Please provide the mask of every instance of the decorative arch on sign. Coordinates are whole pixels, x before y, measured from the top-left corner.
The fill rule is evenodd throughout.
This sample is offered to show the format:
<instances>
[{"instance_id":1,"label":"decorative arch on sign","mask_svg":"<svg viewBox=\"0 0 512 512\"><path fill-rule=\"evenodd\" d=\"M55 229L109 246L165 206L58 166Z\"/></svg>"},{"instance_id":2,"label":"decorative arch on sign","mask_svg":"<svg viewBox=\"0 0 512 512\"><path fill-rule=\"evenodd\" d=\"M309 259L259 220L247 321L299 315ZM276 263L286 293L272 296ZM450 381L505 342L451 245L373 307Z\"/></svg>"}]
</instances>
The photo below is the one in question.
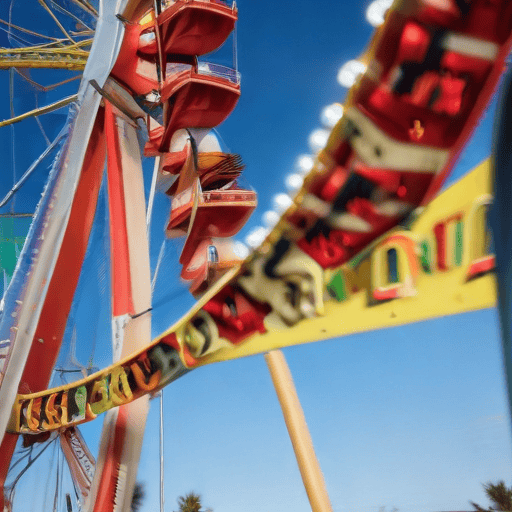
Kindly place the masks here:
<instances>
[{"instance_id":1,"label":"decorative arch on sign","mask_svg":"<svg viewBox=\"0 0 512 512\"><path fill-rule=\"evenodd\" d=\"M416 251L416 243L409 233L398 232L383 240L373 251L371 257L371 297L372 301L380 302L397 298L415 295L416 291L415 285L419 272L419 266Z\"/></svg>"},{"instance_id":2,"label":"decorative arch on sign","mask_svg":"<svg viewBox=\"0 0 512 512\"><path fill-rule=\"evenodd\" d=\"M455 214L437 223L433 228L434 235L436 243L436 251L437 269L441 271L446 271L462 264L464 252L463 247L464 240L463 233L464 224L462 211Z\"/></svg>"},{"instance_id":3,"label":"decorative arch on sign","mask_svg":"<svg viewBox=\"0 0 512 512\"><path fill-rule=\"evenodd\" d=\"M464 263L467 268L466 280L468 280L495 269L495 264L494 245L492 237L492 233L489 227L489 213L490 207L493 202L493 198L491 194L486 194L476 199L467 217L465 236L466 243L465 248L465 253L467 256Z\"/></svg>"}]
</instances>

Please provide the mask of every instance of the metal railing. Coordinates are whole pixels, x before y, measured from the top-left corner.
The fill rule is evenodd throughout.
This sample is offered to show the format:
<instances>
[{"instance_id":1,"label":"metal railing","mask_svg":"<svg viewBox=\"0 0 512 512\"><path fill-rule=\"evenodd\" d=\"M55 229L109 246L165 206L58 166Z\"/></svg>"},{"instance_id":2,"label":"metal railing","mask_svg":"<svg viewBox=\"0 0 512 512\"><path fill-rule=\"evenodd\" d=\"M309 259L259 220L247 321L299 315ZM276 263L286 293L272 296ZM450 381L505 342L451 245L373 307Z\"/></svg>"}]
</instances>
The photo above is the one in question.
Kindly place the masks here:
<instances>
[{"instance_id":1,"label":"metal railing","mask_svg":"<svg viewBox=\"0 0 512 512\"><path fill-rule=\"evenodd\" d=\"M199 74L213 76L228 80L234 84L240 85L241 80L241 74L235 69L224 66L217 64L205 62L199 62L197 68Z\"/></svg>"},{"instance_id":2,"label":"metal railing","mask_svg":"<svg viewBox=\"0 0 512 512\"><path fill-rule=\"evenodd\" d=\"M228 7L232 9L236 7L236 0L161 0L161 7L162 11L172 6L177 3L187 3L191 1L197 1L207 3L219 4Z\"/></svg>"}]
</instances>

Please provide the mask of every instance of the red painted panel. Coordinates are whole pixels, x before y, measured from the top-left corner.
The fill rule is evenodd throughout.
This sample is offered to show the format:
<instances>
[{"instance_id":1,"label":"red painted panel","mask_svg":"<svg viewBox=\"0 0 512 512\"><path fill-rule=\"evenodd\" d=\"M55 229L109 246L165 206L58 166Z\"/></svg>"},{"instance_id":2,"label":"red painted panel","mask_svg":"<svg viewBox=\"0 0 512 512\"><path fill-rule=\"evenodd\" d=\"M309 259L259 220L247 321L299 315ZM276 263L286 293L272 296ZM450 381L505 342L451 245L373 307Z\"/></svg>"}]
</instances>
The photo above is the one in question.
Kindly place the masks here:
<instances>
[{"instance_id":1,"label":"red painted panel","mask_svg":"<svg viewBox=\"0 0 512 512\"><path fill-rule=\"evenodd\" d=\"M224 4L205 1L190 0L186 2L178 1L161 13L157 20L160 28L163 48L165 54L202 55L212 52L223 44L233 29L238 16L236 11Z\"/></svg>"},{"instance_id":2,"label":"red painted panel","mask_svg":"<svg viewBox=\"0 0 512 512\"><path fill-rule=\"evenodd\" d=\"M53 275L51 279L30 353L20 382L19 393L42 391L47 388L60 348L68 316L87 248L90 232L94 218L105 158L105 147L103 141L103 111L99 110L84 159L84 163L72 206L71 213ZM6 434L0 448L0 509L3 509L4 492L3 487L17 440L17 435Z\"/></svg>"},{"instance_id":3,"label":"red painted panel","mask_svg":"<svg viewBox=\"0 0 512 512\"><path fill-rule=\"evenodd\" d=\"M126 206L124 196L121 155L121 144L124 143L120 140L112 105L105 100L105 131L107 146L107 166L109 209L112 288L112 303L113 317L128 313L134 314L131 292L131 281L129 261L128 238L126 219Z\"/></svg>"},{"instance_id":4,"label":"red painted panel","mask_svg":"<svg viewBox=\"0 0 512 512\"><path fill-rule=\"evenodd\" d=\"M105 456L105 461L102 474L103 476L100 482L95 502L94 512L104 512L112 510L115 498L123 446L123 440L126 436L127 410L123 407L119 407L115 424L114 435L110 437Z\"/></svg>"}]
</instances>

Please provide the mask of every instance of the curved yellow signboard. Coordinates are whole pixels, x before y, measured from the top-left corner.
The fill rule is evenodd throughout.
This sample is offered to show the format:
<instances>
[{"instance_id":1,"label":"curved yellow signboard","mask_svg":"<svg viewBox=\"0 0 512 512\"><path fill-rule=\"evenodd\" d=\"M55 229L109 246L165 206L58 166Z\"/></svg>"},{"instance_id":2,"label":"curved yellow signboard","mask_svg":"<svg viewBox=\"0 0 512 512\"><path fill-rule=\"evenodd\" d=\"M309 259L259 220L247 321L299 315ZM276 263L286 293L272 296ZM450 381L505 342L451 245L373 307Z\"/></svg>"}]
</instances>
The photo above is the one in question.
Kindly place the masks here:
<instances>
[{"instance_id":1,"label":"curved yellow signboard","mask_svg":"<svg viewBox=\"0 0 512 512\"><path fill-rule=\"evenodd\" d=\"M193 368L207 364L242 357L283 347L377 329L494 306L496 302L493 244L487 222L489 206L492 202L490 168L488 160L441 194L426 207L415 212L405 225L388 232L347 264L338 268L325 270L296 246L288 247L284 256L275 263L280 241L266 251L261 251L227 274L200 300L188 314L143 350L85 379L66 386L28 395L18 395L9 427L10 432L33 433L64 428L94 419L98 414L161 388Z\"/></svg>"}]
</instances>

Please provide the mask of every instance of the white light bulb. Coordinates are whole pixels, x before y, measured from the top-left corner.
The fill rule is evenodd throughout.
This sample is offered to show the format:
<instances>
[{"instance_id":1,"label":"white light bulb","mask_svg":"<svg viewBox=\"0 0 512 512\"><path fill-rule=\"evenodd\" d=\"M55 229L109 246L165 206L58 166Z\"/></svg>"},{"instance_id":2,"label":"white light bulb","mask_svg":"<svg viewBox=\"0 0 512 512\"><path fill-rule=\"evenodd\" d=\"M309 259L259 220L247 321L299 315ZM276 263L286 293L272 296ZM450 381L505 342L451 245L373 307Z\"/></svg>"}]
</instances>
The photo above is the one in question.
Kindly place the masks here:
<instances>
[{"instance_id":1,"label":"white light bulb","mask_svg":"<svg viewBox=\"0 0 512 512\"><path fill-rule=\"evenodd\" d=\"M372 26L377 27L383 24L385 19L385 15L392 3L392 0L374 0L368 7L366 11L366 19Z\"/></svg>"},{"instance_id":2,"label":"white light bulb","mask_svg":"<svg viewBox=\"0 0 512 512\"><path fill-rule=\"evenodd\" d=\"M314 158L310 155L301 155L297 158L296 165L297 172L303 175L306 174L313 168L314 164Z\"/></svg>"},{"instance_id":3,"label":"white light bulb","mask_svg":"<svg viewBox=\"0 0 512 512\"><path fill-rule=\"evenodd\" d=\"M378 1L373 1L368 7L366 11L366 20L369 22L371 26L376 27L380 26L384 22L384 18L381 6Z\"/></svg>"},{"instance_id":4,"label":"white light bulb","mask_svg":"<svg viewBox=\"0 0 512 512\"><path fill-rule=\"evenodd\" d=\"M262 218L264 223L268 228L272 228L278 222L280 217L278 213L276 211L270 210L264 213Z\"/></svg>"},{"instance_id":5,"label":"white light bulb","mask_svg":"<svg viewBox=\"0 0 512 512\"><path fill-rule=\"evenodd\" d=\"M269 231L263 227L257 227L250 231L245 238L246 244L253 248L257 248L265 239Z\"/></svg>"},{"instance_id":6,"label":"white light bulb","mask_svg":"<svg viewBox=\"0 0 512 512\"><path fill-rule=\"evenodd\" d=\"M354 84L359 75L366 71L366 65L358 60L350 60L341 67L338 73L337 78L338 82L343 86L349 88Z\"/></svg>"},{"instance_id":7,"label":"white light bulb","mask_svg":"<svg viewBox=\"0 0 512 512\"><path fill-rule=\"evenodd\" d=\"M311 150L316 153L325 147L327 143L330 133L327 129L315 129L310 135L308 141Z\"/></svg>"},{"instance_id":8,"label":"white light bulb","mask_svg":"<svg viewBox=\"0 0 512 512\"><path fill-rule=\"evenodd\" d=\"M280 214L287 210L291 205L293 201L292 200L287 194L282 193L275 196L274 195L273 202L274 208L278 214Z\"/></svg>"},{"instance_id":9,"label":"white light bulb","mask_svg":"<svg viewBox=\"0 0 512 512\"><path fill-rule=\"evenodd\" d=\"M233 245L233 251L236 257L242 260L243 260L249 255L250 251L248 247L242 242L238 241L235 241Z\"/></svg>"},{"instance_id":10,"label":"white light bulb","mask_svg":"<svg viewBox=\"0 0 512 512\"><path fill-rule=\"evenodd\" d=\"M343 115L343 110L344 112L343 106L339 103L335 103L325 107L322 111L320 117L323 125L328 128L333 128Z\"/></svg>"},{"instance_id":11,"label":"white light bulb","mask_svg":"<svg viewBox=\"0 0 512 512\"><path fill-rule=\"evenodd\" d=\"M303 183L304 179L302 175L295 173L294 174L290 174L286 176L285 181L285 185L287 189L291 192L295 192L300 189Z\"/></svg>"}]
</instances>

